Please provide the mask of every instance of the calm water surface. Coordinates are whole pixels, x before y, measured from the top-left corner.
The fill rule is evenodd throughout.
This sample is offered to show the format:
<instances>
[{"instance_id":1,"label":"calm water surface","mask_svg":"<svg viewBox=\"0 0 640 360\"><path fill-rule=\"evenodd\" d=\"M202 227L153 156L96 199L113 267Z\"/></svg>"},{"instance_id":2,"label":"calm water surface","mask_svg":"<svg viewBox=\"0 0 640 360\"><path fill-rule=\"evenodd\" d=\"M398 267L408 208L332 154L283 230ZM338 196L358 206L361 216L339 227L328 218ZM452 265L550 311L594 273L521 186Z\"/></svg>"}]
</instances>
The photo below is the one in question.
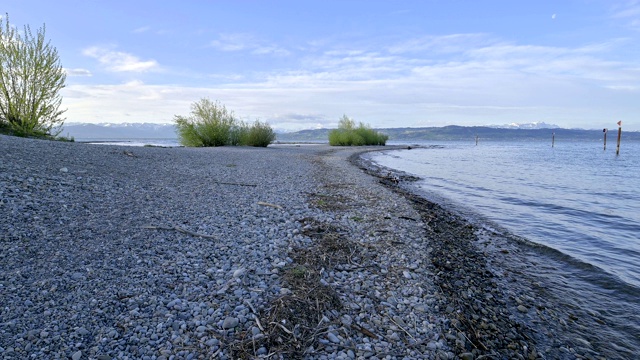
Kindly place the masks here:
<instances>
[{"instance_id":1,"label":"calm water surface","mask_svg":"<svg viewBox=\"0 0 640 360\"><path fill-rule=\"evenodd\" d=\"M424 179L416 184L426 191L456 206L469 215L477 214L507 229L514 234L558 250L583 262L596 266L626 283L640 289L640 142L623 143L620 156L616 156L614 147L603 152L601 144L580 142L556 144L553 148L548 143L534 142L523 143L491 142L478 145L457 143L446 143L441 146L409 151L391 151L375 156L374 160L381 165L415 174Z\"/></svg>"},{"instance_id":2,"label":"calm water surface","mask_svg":"<svg viewBox=\"0 0 640 360\"><path fill-rule=\"evenodd\" d=\"M459 212L482 228L501 233L510 238L532 244L530 254L533 259L547 259L548 263L532 269L556 295L560 307L583 310L585 314L599 314L608 326L602 326L598 323L576 332L607 342L611 358L627 358L640 347L640 142L622 142L620 155L616 156L614 146L604 151L601 144L596 142L556 142L555 147L545 142L481 142L477 147L472 143L445 142L419 149L388 151L368 155L379 165L418 175L421 179L415 185L426 198Z\"/></svg>"}]
</instances>

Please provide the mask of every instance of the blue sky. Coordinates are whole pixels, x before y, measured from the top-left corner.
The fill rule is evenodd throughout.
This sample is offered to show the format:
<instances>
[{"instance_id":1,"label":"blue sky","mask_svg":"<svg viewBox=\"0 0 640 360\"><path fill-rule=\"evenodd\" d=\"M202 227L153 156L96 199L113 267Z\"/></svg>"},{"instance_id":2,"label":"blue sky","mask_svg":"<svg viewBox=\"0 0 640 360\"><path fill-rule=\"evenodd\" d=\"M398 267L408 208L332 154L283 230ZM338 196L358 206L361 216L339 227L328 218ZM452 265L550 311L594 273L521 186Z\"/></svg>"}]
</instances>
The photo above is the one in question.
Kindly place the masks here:
<instances>
[{"instance_id":1,"label":"blue sky","mask_svg":"<svg viewBox=\"0 0 640 360\"><path fill-rule=\"evenodd\" d=\"M508 0L340 1L182 1L110 0L54 1L4 0L0 6L0 14L9 13L11 25L30 25L33 31L46 23L46 36L57 49L69 77L63 93L67 122L142 122L171 123L175 115L188 115L190 104L204 97L220 101L242 119L268 121L275 129L292 130L335 126L344 113L375 128L522 123L542 121L570 128L614 128L620 119L627 130L640 130L640 0L556 0L518 1Z\"/></svg>"}]
</instances>

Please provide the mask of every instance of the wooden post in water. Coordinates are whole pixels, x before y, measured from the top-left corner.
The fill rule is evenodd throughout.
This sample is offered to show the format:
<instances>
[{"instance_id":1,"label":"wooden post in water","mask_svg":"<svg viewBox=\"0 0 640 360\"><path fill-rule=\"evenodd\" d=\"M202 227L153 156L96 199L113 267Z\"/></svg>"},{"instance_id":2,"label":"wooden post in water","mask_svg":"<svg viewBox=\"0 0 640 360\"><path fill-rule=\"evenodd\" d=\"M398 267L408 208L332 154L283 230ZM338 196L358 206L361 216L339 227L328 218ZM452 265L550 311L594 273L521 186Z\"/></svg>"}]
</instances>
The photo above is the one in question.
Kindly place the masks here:
<instances>
[{"instance_id":1,"label":"wooden post in water","mask_svg":"<svg viewBox=\"0 0 640 360\"><path fill-rule=\"evenodd\" d=\"M476 147L478 144L478 136L476 133L475 142Z\"/></svg>"},{"instance_id":2,"label":"wooden post in water","mask_svg":"<svg viewBox=\"0 0 640 360\"><path fill-rule=\"evenodd\" d=\"M554 147L555 141L555 132L553 132L552 135L552 148Z\"/></svg>"},{"instance_id":3,"label":"wooden post in water","mask_svg":"<svg viewBox=\"0 0 640 360\"><path fill-rule=\"evenodd\" d=\"M619 155L620 150L621 134L622 131L621 128L622 121L620 121L617 123L619 127L618 132L617 142L616 155Z\"/></svg>"},{"instance_id":4,"label":"wooden post in water","mask_svg":"<svg viewBox=\"0 0 640 360\"><path fill-rule=\"evenodd\" d=\"M607 133L609 131L605 128L603 129L604 137L604 149L606 152L606 147Z\"/></svg>"}]
</instances>

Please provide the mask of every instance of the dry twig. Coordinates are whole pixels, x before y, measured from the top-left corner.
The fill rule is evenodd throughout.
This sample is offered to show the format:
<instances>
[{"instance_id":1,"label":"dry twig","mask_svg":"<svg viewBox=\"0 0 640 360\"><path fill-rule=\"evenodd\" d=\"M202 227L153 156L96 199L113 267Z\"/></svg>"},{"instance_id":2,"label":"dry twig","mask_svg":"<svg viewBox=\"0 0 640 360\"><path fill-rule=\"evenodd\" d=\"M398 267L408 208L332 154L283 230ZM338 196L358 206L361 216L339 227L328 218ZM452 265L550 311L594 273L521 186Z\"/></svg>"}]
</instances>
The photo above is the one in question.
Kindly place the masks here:
<instances>
[{"instance_id":1,"label":"dry twig","mask_svg":"<svg viewBox=\"0 0 640 360\"><path fill-rule=\"evenodd\" d=\"M171 227L153 226L149 225L150 226L143 226L144 229L161 230L172 230L180 232L186 234L198 237L208 238L212 239L216 239L216 236L203 234L198 233L190 231L176 225L175 225Z\"/></svg>"},{"instance_id":2,"label":"dry twig","mask_svg":"<svg viewBox=\"0 0 640 360\"><path fill-rule=\"evenodd\" d=\"M224 185L244 186L249 187L255 187L258 185L254 184L249 184L239 183L227 182L213 181L213 183Z\"/></svg>"},{"instance_id":3,"label":"dry twig","mask_svg":"<svg viewBox=\"0 0 640 360\"><path fill-rule=\"evenodd\" d=\"M271 207L274 208L282 210L283 208L282 206L274 204L263 202L259 202L256 204L263 206Z\"/></svg>"}]
</instances>

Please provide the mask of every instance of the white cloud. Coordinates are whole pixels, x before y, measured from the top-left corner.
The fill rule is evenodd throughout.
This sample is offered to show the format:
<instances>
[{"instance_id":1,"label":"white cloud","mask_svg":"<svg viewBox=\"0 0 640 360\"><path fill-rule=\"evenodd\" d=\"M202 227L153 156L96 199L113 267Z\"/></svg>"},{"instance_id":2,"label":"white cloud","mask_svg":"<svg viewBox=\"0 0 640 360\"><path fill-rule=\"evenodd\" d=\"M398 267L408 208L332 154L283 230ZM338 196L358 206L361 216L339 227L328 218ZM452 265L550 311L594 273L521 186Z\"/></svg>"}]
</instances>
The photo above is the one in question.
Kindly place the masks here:
<instances>
[{"instance_id":1,"label":"white cloud","mask_svg":"<svg viewBox=\"0 0 640 360\"><path fill-rule=\"evenodd\" d=\"M152 29L148 26L143 26L145 27L140 27L133 30L132 33L142 33L147 32Z\"/></svg>"},{"instance_id":2,"label":"white cloud","mask_svg":"<svg viewBox=\"0 0 640 360\"><path fill-rule=\"evenodd\" d=\"M90 77L93 75L92 74L89 70L80 68L71 69L65 68L64 70L68 76L75 77L73 76L82 77Z\"/></svg>"},{"instance_id":3,"label":"white cloud","mask_svg":"<svg viewBox=\"0 0 640 360\"><path fill-rule=\"evenodd\" d=\"M83 50L83 55L97 59L99 63L106 67L108 70L116 72L144 72L158 70L160 67L156 60L148 60L144 61L133 55L128 53L116 51L104 47L94 46Z\"/></svg>"},{"instance_id":4,"label":"white cloud","mask_svg":"<svg viewBox=\"0 0 640 360\"><path fill-rule=\"evenodd\" d=\"M246 73L239 77L228 74L210 75L211 83L198 87L163 85L150 85L137 81L116 85L71 85L63 92L68 121L82 122L92 117L97 122L121 122L130 114L127 121L144 122L171 122L174 115L188 113L190 104L202 97L219 100L242 118L269 121L274 128L296 130L323 125L327 127L334 126L343 113L377 127L410 126L439 126L445 124L472 125L499 123L545 121L568 127L588 127L611 115L612 108L621 113L635 114L634 104L639 94L640 70L636 64L609 60L608 55L627 43L616 40L573 48L510 44L482 35L474 34L401 40L396 45L349 48L344 45L323 46L323 51L308 52L298 65L299 70L271 71L256 76ZM252 41L239 37L218 45L226 51L255 51Z\"/></svg>"},{"instance_id":5,"label":"white cloud","mask_svg":"<svg viewBox=\"0 0 640 360\"><path fill-rule=\"evenodd\" d=\"M460 52L470 48L490 45L497 41L486 34L480 33L465 33L467 34L433 35L429 35L417 38L405 40L388 47L389 53L398 53L402 54L407 53L431 52L437 54L444 54Z\"/></svg>"},{"instance_id":6,"label":"white cloud","mask_svg":"<svg viewBox=\"0 0 640 360\"><path fill-rule=\"evenodd\" d=\"M209 44L213 47L218 49L222 51L226 51L231 52L244 50L253 46L254 41L253 37L247 34L220 34L218 40L214 40Z\"/></svg>"},{"instance_id":7,"label":"white cloud","mask_svg":"<svg viewBox=\"0 0 640 360\"><path fill-rule=\"evenodd\" d=\"M619 18L624 18L635 17L640 16L640 1L636 0L630 0L614 6L614 12L613 16Z\"/></svg>"},{"instance_id":8,"label":"white cloud","mask_svg":"<svg viewBox=\"0 0 640 360\"><path fill-rule=\"evenodd\" d=\"M220 34L218 39L211 41L210 45L215 48L226 52L247 51L256 55L269 55L286 56L290 54L290 52L283 48L260 40L251 34L235 33L227 33L225 34Z\"/></svg>"},{"instance_id":9,"label":"white cloud","mask_svg":"<svg viewBox=\"0 0 640 360\"><path fill-rule=\"evenodd\" d=\"M640 0L628 0L621 4L617 4L613 6L612 11L612 17L615 19L621 19L625 20L630 28L635 30L640 31Z\"/></svg>"}]
</instances>

